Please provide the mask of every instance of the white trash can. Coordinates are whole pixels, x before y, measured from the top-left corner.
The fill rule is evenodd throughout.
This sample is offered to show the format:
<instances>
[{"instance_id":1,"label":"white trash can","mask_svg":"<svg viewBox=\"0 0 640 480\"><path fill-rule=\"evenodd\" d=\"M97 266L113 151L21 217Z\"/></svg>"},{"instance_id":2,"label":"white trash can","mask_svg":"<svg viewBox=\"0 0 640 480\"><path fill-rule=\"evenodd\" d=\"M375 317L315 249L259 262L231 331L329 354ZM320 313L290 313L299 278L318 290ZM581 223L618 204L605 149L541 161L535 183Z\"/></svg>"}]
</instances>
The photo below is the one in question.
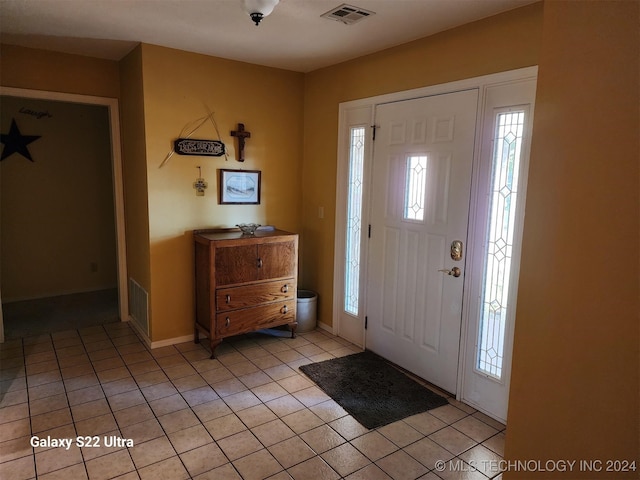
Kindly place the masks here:
<instances>
[{"instance_id":1,"label":"white trash can","mask_svg":"<svg viewBox=\"0 0 640 480\"><path fill-rule=\"evenodd\" d=\"M316 328L317 320L317 295L315 292L308 290L298 289L297 294L297 321L298 325L296 331L300 333L310 332Z\"/></svg>"}]
</instances>

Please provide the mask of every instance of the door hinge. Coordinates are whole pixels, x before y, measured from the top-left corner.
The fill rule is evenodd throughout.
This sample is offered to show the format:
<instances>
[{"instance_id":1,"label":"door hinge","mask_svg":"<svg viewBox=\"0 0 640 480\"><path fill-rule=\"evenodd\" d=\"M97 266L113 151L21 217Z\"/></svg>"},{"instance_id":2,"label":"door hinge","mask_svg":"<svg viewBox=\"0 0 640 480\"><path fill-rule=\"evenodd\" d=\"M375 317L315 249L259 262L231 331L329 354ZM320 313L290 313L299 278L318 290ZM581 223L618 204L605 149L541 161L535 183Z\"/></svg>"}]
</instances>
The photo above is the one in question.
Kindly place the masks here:
<instances>
[{"instance_id":1,"label":"door hinge","mask_svg":"<svg viewBox=\"0 0 640 480\"><path fill-rule=\"evenodd\" d=\"M376 130L381 127L374 124L375 125L371 125L372 131L372 140L375 141L376 137Z\"/></svg>"},{"instance_id":2,"label":"door hinge","mask_svg":"<svg viewBox=\"0 0 640 480\"><path fill-rule=\"evenodd\" d=\"M368 227L368 238L371 238L371 224L369 224Z\"/></svg>"},{"instance_id":3,"label":"door hinge","mask_svg":"<svg viewBox=\"0 0 640 480\"><path fill-rule=\"evenodd\" d=\"M368 316L365 316L365 325L364 327L366 331L368 327Z\"/></svg>"}]
</instances>

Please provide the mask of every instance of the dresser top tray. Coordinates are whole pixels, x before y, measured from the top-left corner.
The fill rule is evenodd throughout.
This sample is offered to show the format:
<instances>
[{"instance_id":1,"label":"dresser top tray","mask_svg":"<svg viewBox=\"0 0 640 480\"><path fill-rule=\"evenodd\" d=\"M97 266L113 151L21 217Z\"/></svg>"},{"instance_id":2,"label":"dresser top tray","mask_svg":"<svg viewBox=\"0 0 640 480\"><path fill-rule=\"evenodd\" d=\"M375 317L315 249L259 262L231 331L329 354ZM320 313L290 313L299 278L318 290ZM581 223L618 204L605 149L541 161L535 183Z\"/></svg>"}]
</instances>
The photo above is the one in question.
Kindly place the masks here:
<instances>
[{"instance_id":1,"label":"dresser top tray","mask_svg":"<svg viewBox=\"0 0 640 480\"><path fill-rule=\"evenodd\" d=\"M256 230L255 235L243 235L239 229L211 229L207 230L196 230L193 232L195 240L202 243L208 243L212 241L241 241L250 243L253 240L259 243L266 241L279 239L281 237L289 236L298 234L281 230L275 229Z\"/></svg>"}]
</instances>

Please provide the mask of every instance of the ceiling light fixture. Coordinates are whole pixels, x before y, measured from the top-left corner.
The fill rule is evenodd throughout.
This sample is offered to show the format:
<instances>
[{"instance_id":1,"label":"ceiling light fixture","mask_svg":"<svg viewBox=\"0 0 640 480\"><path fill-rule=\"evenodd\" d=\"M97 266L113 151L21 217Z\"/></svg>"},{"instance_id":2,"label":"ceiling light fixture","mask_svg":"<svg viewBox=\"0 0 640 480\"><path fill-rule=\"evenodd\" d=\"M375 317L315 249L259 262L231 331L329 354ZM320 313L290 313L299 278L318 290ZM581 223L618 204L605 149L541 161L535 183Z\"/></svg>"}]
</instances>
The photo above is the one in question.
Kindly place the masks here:
<instances>
[{"instance_id":1,"label":"ceiling light fixture","mask_svg":"<svg viewBox=\"0 0 640 480\"><path fill-rule=\"evenodd\" d=\"M252 20L256 26L260 23L262 19L270 14L279 2L279 0L242 0L243 9L249 14Z\"/></svg>"}]
</instances>

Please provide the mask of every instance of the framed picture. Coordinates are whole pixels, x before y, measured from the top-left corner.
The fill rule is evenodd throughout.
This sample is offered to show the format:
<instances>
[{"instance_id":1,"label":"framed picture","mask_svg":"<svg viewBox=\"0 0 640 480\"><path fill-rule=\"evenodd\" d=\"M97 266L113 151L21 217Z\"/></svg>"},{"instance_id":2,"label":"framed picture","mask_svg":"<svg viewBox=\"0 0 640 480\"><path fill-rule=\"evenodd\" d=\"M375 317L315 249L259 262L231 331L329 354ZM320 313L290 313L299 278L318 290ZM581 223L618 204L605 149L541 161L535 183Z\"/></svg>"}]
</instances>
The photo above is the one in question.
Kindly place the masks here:
<instances>
[{"instance_id":1,"label":"framed picture","mask_svg":"<svg viewBox=\"0 0 640 480\"><path fill-rule=\"evenodd\" d=\"M260 204L261 171L253 170L238 170L220 169L220 186L219 191L220 193L219 204Z\"/></svg>"}]
</instances>

